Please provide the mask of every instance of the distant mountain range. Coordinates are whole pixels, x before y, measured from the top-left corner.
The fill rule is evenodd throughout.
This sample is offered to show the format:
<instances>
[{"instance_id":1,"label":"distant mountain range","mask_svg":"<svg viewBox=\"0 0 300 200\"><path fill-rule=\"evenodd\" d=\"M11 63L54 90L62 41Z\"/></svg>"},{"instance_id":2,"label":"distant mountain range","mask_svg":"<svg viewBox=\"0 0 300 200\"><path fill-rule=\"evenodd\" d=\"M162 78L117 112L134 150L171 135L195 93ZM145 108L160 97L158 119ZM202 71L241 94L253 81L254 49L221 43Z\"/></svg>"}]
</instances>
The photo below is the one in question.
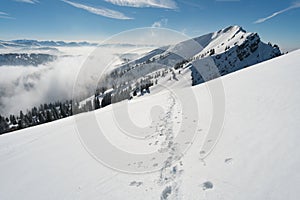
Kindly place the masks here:
<instances>
[{"instance_id":1,"label":"distant mountain range","mask_svg":"<svg viewBox=\"0 0 300 200\"><path fill-rule=\"evenodd\" d=\"M21 48L32 47L39 48L37 47L44 48L49 48L54 47L52 48L59 47L71 47L90 46L112 46L131 47L141 46L143 47L147 46L148 47L155 46L153 45L138 44L120 43L100 43L102 42L97 43L85 42L87 41L79 42L70 42L60 41L56 41L48 40L50 41L44 40L46 41L33 40L22 39L18 40L12 40L8 41L0 40L0 49L3 48L12 48L10 47L17 48Z\"/></svg>"},{"instance_id":2,"label":"distant mountain range","mask_svg":"<svg viewBox=\"0 0 300 200\"><path fill-rule=\"evenodd\" d=\"M44 41L32 40L22 39L20 40L16 40L6 41L0 40L0 48L19 47L26 47L30 46L39 47L58 47L65 46L69 47L84 46L94 46L98 45L97 43L81 42L73 42L55 41Z\"/></svg>"},{"instance_id":3,"label":"distant mountain range","mask_svg":"<svg viewBox=\"0 0 300 200\"><path fill-rule=\"evenodd\" d=\"M122 43L93 43L82 41L84 42L76 42L54 41L44 41L21 39L23 40L16 40L6 41L0 40L0 49L4 50L0 52L0 66L17 66L15 65L24 66L30 66L28 65L37 66L49 62L53 61L60 55L57 55L60 51L59 47L97 47L95 46L102 47L124 47L128 48L142 46L140 47L151 46L151 45L134 44Z\"/></svg>"}]
</instances>

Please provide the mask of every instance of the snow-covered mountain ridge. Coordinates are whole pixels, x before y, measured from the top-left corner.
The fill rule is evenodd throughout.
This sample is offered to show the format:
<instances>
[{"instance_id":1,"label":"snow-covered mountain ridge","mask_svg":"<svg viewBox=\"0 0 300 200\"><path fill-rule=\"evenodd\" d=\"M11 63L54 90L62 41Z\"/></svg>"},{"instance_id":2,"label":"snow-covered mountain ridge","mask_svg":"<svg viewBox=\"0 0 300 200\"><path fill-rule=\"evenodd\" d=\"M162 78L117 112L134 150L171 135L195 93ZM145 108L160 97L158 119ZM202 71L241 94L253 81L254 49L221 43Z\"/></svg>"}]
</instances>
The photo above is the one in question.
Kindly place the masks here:
<instances>
[{"instance_id":1,"label":"snow-covered mountain ridge","mask_svg":"<svg viewBox=\"0 0 300 200\"><path fill-rule=\"evenodd\" d=\"M205 67L200 62L205 58L209 58L213 59L214 63L217 67L221 76L229 73L258 63L275 57L281 55L281 53L277 45L266 44L261 41L257 33L248 33L238 26L231 26L217 32L211 33L195 38L181 42L175 45L161 47L152 51L138 59L126 64L122 65L112 73L117 74L123 78L129 74L130 77L133 74L144 76L148 73L163 68L172 68L179 69L189 64L197 68ZM199 84L201 81L197 81Z\"/></svg>"}]
</instances>

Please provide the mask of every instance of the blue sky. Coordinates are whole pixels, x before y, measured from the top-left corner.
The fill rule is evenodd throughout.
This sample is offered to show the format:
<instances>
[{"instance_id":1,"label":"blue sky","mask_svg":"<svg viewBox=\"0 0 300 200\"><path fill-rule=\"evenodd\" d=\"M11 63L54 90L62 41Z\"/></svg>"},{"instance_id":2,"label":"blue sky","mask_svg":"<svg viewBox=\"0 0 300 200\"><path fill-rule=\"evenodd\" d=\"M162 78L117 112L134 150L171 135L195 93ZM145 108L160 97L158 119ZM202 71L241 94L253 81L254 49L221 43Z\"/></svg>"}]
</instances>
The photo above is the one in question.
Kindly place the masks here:
<instances>
[{"instance_id":1,"label":"blue sky","mask_svg":"<svg viewBox=\"0 0 300 200\"><path fill-rule=\"evenodd\" d=\"M278 0L1 0L0 9L0 39L4 40L25 38L42 40L46 39L59 40L77 40L100 41L114 34L131 29L151 26L167 28L182 32L191 37L201 35L209 32L216 31L230 25L239 25L248 31L253 32L258 32L264 41L270 41L278 44L285 49L291 49L300 48L300 1Z\"/></svg>"}]
</instances>

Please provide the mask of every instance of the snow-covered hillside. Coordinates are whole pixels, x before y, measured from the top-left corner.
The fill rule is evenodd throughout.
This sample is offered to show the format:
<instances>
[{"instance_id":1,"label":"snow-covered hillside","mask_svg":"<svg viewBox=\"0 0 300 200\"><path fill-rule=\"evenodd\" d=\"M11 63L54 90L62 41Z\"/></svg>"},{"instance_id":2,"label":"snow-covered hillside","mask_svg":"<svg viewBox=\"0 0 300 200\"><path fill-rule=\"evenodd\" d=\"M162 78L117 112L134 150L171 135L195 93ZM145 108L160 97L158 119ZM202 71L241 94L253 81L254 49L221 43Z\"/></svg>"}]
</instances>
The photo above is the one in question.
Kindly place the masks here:
<instances>
[{"instance_id":1,"label":"snow-covered hillside","mask_svg":"<svg viewBox=\"0 0 300 200\"><path fill-rule=\"evenodd\" d=\"M300 107L299 79L300 73L300 50L288 54L194 87L175 87L116 104L91 112L82 114L39 126L0 136L0 200L25 199L211 199L251 200L256 199L284 199L295 200L300 198L299 192L300 178L298 171L300 167L299 153ZM213 151L204 160L200 153L202 146L211 141L206 138L214 111L209 84L222 80L225 94L225 118L221 135ZM149 155L157 155L146 162L139 160L133 160L134 156L128 157L115 157L115 152L107 148L107 141L129 155L137 155L145 158ZM178 154L175 140L177 135L186 136L191 134L195 136L192 140L184 140L182 144L190 146L183 156ZM85 146L84 138L93 133L98 125L104 134L102 139ZM123 120L138 125L142 130L139 135L124 134L124 130L130 129L129 124L121 124ZM159 166L163 167L158 171L140 174L122 173L126 170L131 173L133 168L139 173ZM188 98L181 98L190 94L195 95L195 104ZM101 164L94 158L97 154L104 156ZM164 162L160 162L160 153L168 156ZM121 116L123 109L128 110L128 115ZM92 147L96 148L100 152L88 152ZM193 108L185 112L185 105ZM168 162L176 158L180 159L176 162ZM160 113L159 118L154 118L156 113ZM181 126L186 123L192 126Z\"/></svg>"}]
</instances>

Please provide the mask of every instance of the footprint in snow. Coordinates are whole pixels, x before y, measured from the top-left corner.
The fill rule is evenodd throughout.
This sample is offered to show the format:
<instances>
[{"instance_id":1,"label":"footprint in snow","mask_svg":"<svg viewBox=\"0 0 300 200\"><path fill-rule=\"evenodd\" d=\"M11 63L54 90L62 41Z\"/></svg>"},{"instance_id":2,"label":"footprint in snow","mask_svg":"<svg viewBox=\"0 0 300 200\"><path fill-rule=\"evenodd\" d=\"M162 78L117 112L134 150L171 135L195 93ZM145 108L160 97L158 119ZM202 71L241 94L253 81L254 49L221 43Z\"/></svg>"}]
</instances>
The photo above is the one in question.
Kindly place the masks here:
<instances>
[{"instance_id":1,"label":"footprint in snow","mask_svg":"<svg viewBox=\"0 0 300 200\"><path fill-rule=\"evenodd\" d=\"M171 186L167 186L163 191L161 195L161 200L165 200L168 199L169 195L170 196L172 192L172 187Z\"/></svg>"},{"instance_id":2,"label":"footprint in snow","mask_svg":"<svg viewBox=\"0 0 300 200\"><path fill-rule=\"evenodd\" d=\"M226 158L224 162L227 164L231 164L233 162L233 158Z\"/></svg>"},{"instance_id":3,"label":"footprint in snow","mask_svg":"<svg viewBox=\"0 0 300 200\"><path fill-rule=\"evenodd\" d=\"M206 190L214 188L213 187L213 183L209 181L204 182L202 185L201 184L203 190L205 191Z\"/></svg>"},{"instance_id":4,"label":"footprint in snow","mask_svg":"<svg viewBox=\"0 0 300 200\"><path fill-rule=\"evenodd\" d=\"M128 185L130 186L134 186L138 187L142 185L144 183L142 182L133 181Z\"/></svg>"}]
</instances>

